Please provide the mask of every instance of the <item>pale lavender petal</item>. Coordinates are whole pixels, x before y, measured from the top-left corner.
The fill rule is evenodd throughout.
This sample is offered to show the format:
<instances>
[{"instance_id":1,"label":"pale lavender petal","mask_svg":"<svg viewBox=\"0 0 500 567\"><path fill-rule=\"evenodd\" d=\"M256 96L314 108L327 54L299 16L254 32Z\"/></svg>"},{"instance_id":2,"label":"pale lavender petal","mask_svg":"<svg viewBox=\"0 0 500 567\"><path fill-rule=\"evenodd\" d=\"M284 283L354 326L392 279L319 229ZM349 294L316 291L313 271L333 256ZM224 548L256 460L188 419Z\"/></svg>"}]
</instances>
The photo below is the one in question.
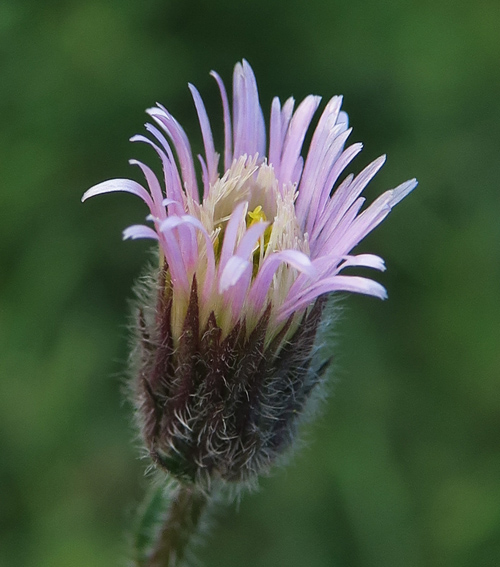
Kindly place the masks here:
<instances>
[{"instance_id":1,"label":"pale lavender petal","mask_svg":"<svg viewBox=\"0 0 500 567\"><path fill-rule=\"evenodd\" d=\"M341 132L341 125L333 127L324 141L324 145L315 152L309 151L306 163L306 170L300 184L296 208L298 220L308 233L311 233L311 228L318 216L318 212L323 210L324 204L328 198L333 184L329 185L327 181L331 170L335 167L350 131Z\"/></svg>"},{"instance_id":2,"label":"pale lavender petal","mask_svg":"<svg viewBox=\"0 0 500 567\"><path fill-rule=\"evenodd\" d=\"M304 138L313 116L320 102L321 98L317 96L309 95L299 106L291 119L284 143L283 152L280 169L280 181L284 183L290 180L296 167L296 163L301 151Z\"/></svg>"},{"instance_id":3,"label":"pale lavender petal","mask_svg":"<svg viewBox=\"0 0 500 567\"><path fill-rule=\"evenodd\" d=\"M219 75L214 70L210 73L215 79L218 85L220 92L222 101L224 122L224 137L225 141L224 162L225 171L229 169L232 163L232 130L230 113L227 93L223 82Z\"/></svg>"},{"instance_id":4,"label":"pale lavender petal","mask_svg":"<svg viewBox=\"0 0 500 567\"><path fill-rule=\"evenodd\" d=\"M91 197L102 194L113 192L128 192L140 197L149 207L150 211L154 211L155 207L152 199L149 193L138 183L134 181L126 179L113 179L98 184L87 190L82 197L81 201L83 202Z\"/></svg>"},{"instance_id":5,"label":"pale lavender petal","mask_svg":"<svg viewBox=\"0 0 500 567\"><path fill-rule=\"evenodd\" d=\"M248 204L245 201L237 205L233 211L227 224L224 236L219 263L219 273L224 270L225 265L234 252L238 231L240 226L244 220Z\"/></svg>"},{"instance_id":6,"label":"pale lavender petal","mask_svg":"<svg viewBox=\"0 0 500 567\"><path fill-rule=\"evenodd\" d=\"M418 184L417 180L414 178L407 181L398 186L392 190L392 197L390 203L390 207L392 208L408 195L412 191L416 188Z\"/></svg>"},{"instance_id":7,"label":"pale lavender petal","mask_svg":"<svg viewBox=\"0 0 500 567\"><path fill-rule=\"evenodd\" d=\"M164 220L160 225L160 230L163 232L167 231L182 225L188 223L192 222L192 219L197 220L189 215L184 215L182 216L171 216Z\"/></svg>"},{"instance_id":8,"label":"pale lavender petal","mask_svg":"<svg viewBox=\"0 0 500 567\"><path fill-rule=\"evenodd\" d=\"M311 262L312 266L315 271L315 280L319 282L337 275L343 269L349 267L365 267L385 271L386 267L383 259L375 255L369 254L362 254L355 256L339 256L335 252L330 255L323 256L315 259ZM310 279L301 273L290 288L288 297L297 297L306 291L310 285Z\"/></svg>"},{"instance_id":9,"label":"pale lavender petal","mask_svg":"<svg viewBox=\"0 0 500 567\"><path fill-rule=\"evenodd\" d=\"M203 198L206 198L208 194L210 186L209 176L208 169L202 156L198 155L198 159L200 163L202 170L202 178L204 187Z\"/></svg>"},{"instance_id":10,"label":"pale lavender petal","mask_svg":"<svg viewBox=\"0 0 500 567\"><path fill-rule=\"evenodd\" d=\"M338 254L336 250L332 249L331 251L325 251L325 255L310 260L315 274L314 281L319 281L337 274L339 264L343 261L343 256ZM306 288L311 285L310 278L306 274L300 273L291 286L288 292L288 297L295 297L301 295Z\"/></svg>"},{"instance_id":11,"label":"pale lavender petal","mask_svg":"<svg viewBox=\"0 0 500 567\"><path fill-rule=\"evenodd\" d=\"M250 155L258 153L260 157L264 157L266 152L266 132L265 121L261 106L259 101L259 97L256 79L253 70L247 61L243 58L243 68L248 84L247 94L248 100L248 106L252 111L254 138L254 142L255 148L253 152L249 152Z\"/></svg>"},{"instance_id":12,"label":"pale lavender petal","mask_svg":"<svg viewBox=\"0 0 500 567\"><path fill-rule=\"evenodd\" d=\"M242 258L247 258L251 255L253 250L264 233L265 230L270 223L266 222L259 222L247 229L238 246L236 254L237 255Z\"/></svg>"},{"instance_id":13,"label":"pale lavender petal","mask_svg":"<svg viewBox=\"0 0 500 567\"><path fill-rule=\"evenodd\" d=\"M158 141L167 155L167 160L163 162L164 173L165 177L166 195L172 198L180 203L184 203L185 197L185 193L183 189L181 179L171 147L163 134L153 125L147 122L145 125L146 130L154 136ZM183 208L175 210L177 214L182 214Z\"/></svg>"},{"instance_id":14,"label":"pale lavender petal","mask_svg":"<svg viewBox=\"0 0 500 567\"><path fill-rule=\"evenodd\" d=\"M142 142L151 146L158 154L162 162L164 174L166 193L167 195L176 197L177 199L175 202L182 207L180 203L182 199L180 185L175 181L171 171L172 167L171 163L164 150L148 138L142 135L136 135L130 138L130 141L135 142ZM178 210L175 211L179 213L184 209ZM178 173L174 164L174 166L178 178Z\"/></svg>"},{"instance_id":15,"label":"pale lavender petal","mask_svg":"<svg viewBox=\"0 0 500 567\"><path fill-rule=\"evenodd\" d=\"M158 234L154 230L147 226L143 225L132 225L123 231L123 239L138 239L145 238L158 240Z\"/></svg>"},{"instance_id":16,"label":"pale lavender petal","mask_svg":"<svg viewBox=\"0 0 500 567\"><path fill-rule=\"evenodd\" d=\"M330 227L329 225L318 238L314 244L314 251L313 256L316 257L327 254L331 250L335 250L341 257L350 251L354 245L348 248L341 244L342 237L352 231L352 226L359 212L366 199L360 196L351 206L337 224L332 223ZM359 242L360 238L356 243Z\"/></svg>"},{"instance_id":17,"label":"pale lavender petal","mask_svg":"<svg viewBox=\"0 0 500 567\"><path fill-rule=\"evenodd\" d=\"M332 127L339 122L344 122L341 120L339 120L340 109L343 101L343 95L338 95L332 97L328 102L326 106L318 123L317 129L325 126L327 129ZM313 145L311 140L311 149L313 149Z\"/></svg>"},{"instance_id":18,"label":"pale lavender petal","mask_svg":"<svg viewBox=\"0 0 500 567\"><path fill-rule=\"evenodd\" d=\"M268 163L273 166L276 177L279 178L279 166L281 161L282 145L282 137L281 128L282 124L281 111L281 107L279 98L275 97L272 102L270 123L269 136L269 146Z\"/></svg>"},{"instance_id":19,"label":"pale lavender petal","mask_svg":"<svg viewBox=\"0 0 500 567\"><path fill-rule=\"evenodd\" d=\"M283 147L288 130L293 113L295 102L294 98L291 97L286 100L282 110L281 119L282 119L281 132L282 139L281 140L281 147Z\"/></svg>"},{"instance_id":20,"label":"pale lavender petal","mask_svg":"<svg viewBox=\"0 0 500 567\"><path fill-rule=\"evenodd\" d=\"M332 137L327 139L324 154L319 156L322 158L314 170L309 170L309 175L302 183L299 189L299 196L301 196L301 201L298 205L298 218L305 230L310 234L329 198L332 188L338 177L355 153L350 159L346 160L343 149L351 130L341 131L341 125L336 125L332 130Z\"/></svg>"},{"instance_id":21,"label":"pale lavender petal","mask_svg":"<svg viewBox=\"0 0 500 567\"><path fill-rule=\"evenodd\" d=\"M160 228L163 237L161 240L162 246L172 277L173 282L180 285L185 291L189 291L189 284L187 276L186 267L178 240L172 230L182 223L182 218L171 216L161 223Z\"/></svg>"},{"instance_id":22,"label":"pale lavender petal","mask_svg":"<svg viewBox=\"0 0 500 567\"><path fill-rule=\"evenodd\" d=\"M323 279L337 274L339 264L347 257L338 255L337 250L333 250L331 253L327 253L326 255L315 258L312 263L317 273L317 280ZM298 294L298 290L303 289L305 281L301 275L294 283L290 291Z\"/></svg>"},{"instance_id":23,"label":"pale lavender petal","mask_svg":"<svg viewBox=\"0 0 500 567\"><path fill-rule=\"evenodd\" d=\"M330 221L334 216L336 212L344 201L345 197L348 193L349 189L354 178L354 174L349 174L336 189L333 197L329 198L323 211L319 215L314 228L310 236L310 243L311 249L317 249L320 245L318 241L320 239L324 242L327 232L328 234L336 227Z\"/></svg>"},{"instance_id":24,"label":"pale lavender petal","mask_svg":"<svg viewBox=\"0 0 500 567\"><path fill-rule=\"evenodd\" d=\"M157 107L148 109L147 112L166 132L172 140L178 156L185 189L196 202L199 202L198 188L191 149L188 139L184 131L180 125L175 119L161 104Z\"/></svg>"},{"instance_id":25,"label":"pale lavender petal","mask_svg":"<svg viewBox=\"0 0 500 567\"><path fill-rule=\"evenodd\" d=\"M218 164L219 156L215 151L212 132L208 116L202 99L197 89L192 84L188 84L189 88L191 91L200 123L205 151L206 161L208 172L208 181L211 185L216 181L218 174L217 168Z\"/></svg>"},{"instance_id":26,"label":"pale lavender petal","mask_svg":"<svg viewBox=\"0 0 500 567\"><path fill-rule=\"evenodd\" d=\"M348 128L349 124L349 119L348 114L344 111L340 111L339 114L337 122L339 123L343 123L344 124L346 129Z\"/></svg>"},{"instance_id":27,"label":"pale lavender petal","mask_svg":"<svg viewBox=\"0 0 500 567\"><path fill-rule=\"evenodd\" d=\"M307 180L310 174L314 178L318 177L318 173L319 166L323 160L326 153L331 142L340 132L340 128L336 126L336 122L342 101L342 97L333 97L326 106L319 120L311 141L307 157L304 174L304 178Z\"/></svg>"},{"instance_id":28,"label":"pale lavender petal","mask_svg":"<svg viewBox=\"0 0 500 567\"><path fill-rule=\"evenodd\" d=\"M224 293L228 289L236 284L245 271L252 264L248 261L239 256L232 256L227 262L219 279L219 293Z\"/></svg>"},{"instance_id":29,"label":"pale lavender petal","mask_svg":"<svg viewBox=\"0 0 500 567\"><path fill-rule=\"evenodd\" d=\"M275 272L282 263L286 263L311 278L315 277L316 271L309 257L305 254L296 250L282 250L284 251L274 253L267 257L260 268L251 289L249 296L249 303L253 305L256 312L259 312L263 306L268 291L273 279Z\"/></svg>"},{"instance_id":30,"label":"pale lavender petal","mask_svg":"<svg viewBox=\"0 0 500 567\"><path fill-rule=\"evenodd\" d=\"M304 164L304 160L302 156L299 156L296 162L294 170L290 179L290 182L293 184L298 185L301 178L302 173Z\"/></svg>"},{"instance_id":31,"label":"pale lavender petal","mask_svg":"<svg viewBox=\"0 0 500 567\"><path fill-rule=\"evenodd\" d=\"M241 63L236 63L233 73L233 138L234 154L234 159L242 155L243 155L242 147L243 139L245 132L245 115L246 111L245 106L246 99L244 89L243 69Z\"/></svg>"},{"instance_id":32,"label":"pale lavender petal","mask_svg":"<svg viewBox=\"0 0 500 567\"><path fill-rule=\"evenodd\" d=\"M339 196L336 191L331 200L332 208L330 215L326 222L335 226L353 203L384 164L386 159L385 155L378 158L371 163L346 186L344 190L338 190ZM312 225L309 230L312 232Z\"/></svg>"},{"instance_id":33,"label":"pale lavender petal","mask_svg":"<svg viewBox=\"0 0 500 567\"><path fill-rule=\"evenodd\" d=\"M353 144L345 149L335 162L329 173L328 177L325 184L329 193L330 191L338 179L340 175L351 161L359 154L363 147L363 144L358 142ZM341 142L346 140L352 130L347 128L340 137Z\"/></svg>"},{"instance_id":34,"label":"pale lavender petal","mask_svg":"<svg viewBox=\"0 0 500 567\"><path fill-rule=\"evenodd\" d=\"M342 101L342 97L333 97L328 103L321 116L312 138L307 157L303 182L307 182L311 176L314 179L318 177L320 164L321 164L332 140L336 138L341 131L342 126L336 126L336 122ZM309 195L302 195L301 199L309 200Z\"/></svg>"},{"instance_id":35,"label":"pale lavender petal","mask_svg":"<svg viewBox=\"0 0 500 567\"><path fill-rule=\"evenodd\" d=\"M337 245L342 250L347 253L381 222L388 215L392 208L398 203L417 186L416 180L412 179L402 184L396 188L388 191L383 194L377 199L353 221L350 228L340 240Z\"/></svg>"},{"instance_id":36,"label":"pale lavender petal","mask_svg":"<svg viewBox=\"0 0 500 567\"><path fill-rule=\"evenodd\" d=\"M162 205L166 207L167 207L172 204L174 204L179 205L180 203L179 202L169 198L165 198L164 200L163 198Z\"/></svg>"},{"instance_id":37,"label":"pale lavender petal","mask_svg":"<svg viewBox=\"0 0 500 567\"><path fill-rule=\"evenodd\" d=\"M215 257L212 240L206 229L198 219L189 215L183 215L182 221L191 225L199 230L202 234L205 240L207 259L207 269L204 287L204 298L207 299L209 293L213 286L215 273Z\"/></svg>"},{"instance_id":38,"label":"pale lavender petal","mask_svg":"<svg viewBox=\"0 0 500 567\"><path fill-rule=\"evenodd\" d=\"M357 276L343 276L337 275L332 277L323 279L313 284L304 290L301 294L289 297L279 310L277 320L280 321L286 320L293 312L302 310L320 296L331 292L346 291L374 296L383 299L387 299L387 293L384 287L380 284L370 279Z\"/></svg>"},{"instance_id":39,"label":"pale lavender petal","mask_svg":"<svg viewBox=\"0 0 500 567\"><path fill-rule=\"evenodd\" d=\"M190 216L186 215L182 217L172 216L169 217L160 224L160 231L165 234L175 228L178 230L178 236L177 240L181 254L182 260L187 271L191 269L197 258L198 248L193 226L189 223Z\"/></svg>"},{"instance_id":40,"label":"pale lavender petal","mask_svg":"<svg viewBox=\"0 0 500 567\"><path fill-rule=\"evenodd\" d=\"M333 210L337 209L343 201L344 195L340 187L347 189L354 177L351 173L348 177L349 181L344 181L335 191L332 197L329 198L331 190L341 174L347 166L362 149L362 143L356 143L346 149L340 156L331 169L325 182L317 211L315 217L316 219L312 233L314 233L318 227L320 228L332 218L334 214ZM350 131L347 129L346 134ZM318 212L323 210L323 213Z\"/></svg>"},{"instance_id":41,"label":"pale lavender petal","mask_svg":"<svg viewBox=\"0 0 500 567\"><path fill-rule=\"evenodd\" d=\"M165 210L162 205L163 197L164 199L163 193L157 178L153 171L146 165L141 162L133 159L128 161L132 165L137 165L141 170L148 184L155 206L155 212L157 217L161 218L165 216Z\"/></svg>"},{"instance_id":42,"label":"pale lavender petal","mask_svg":"<svg viewBox=\"0 0 500 567\"><path fill-rule=\"evenodd\" d=\"M366 267L374 269L381 271L385 271L386 267L383 259L377 255L369 254L361 254L352 256L351 255L347 256L344 262L338 267L338 272L348 267Z\"/></svg>"},{"instance_id":43,"label":"pale lavender petal","mask_svg":"<svg viewBox=\"0 0 500 567\"><path fill-rule=\"evenodd\" d=\"M316 271L317 275L317 281L337 275L343 269L349 267L365 267L385 271L386 267L383 259L378 256L370 254L362 254L354 256L350 255L344 256L340 256L334 252L330 255L319 257L311 262ZM299 294L304 290L307 283L303 276L299 276L294 283L290 290L290 294Z\"/></svg>"},{"instance_id":44,"label":"pale lavender petal","mask_svg":"<svg viewBox=\"0 0 500 567\"><path fill-rule=\"evenodd\" d=\"M262 158L265 154L265 125L261 107L260 106L256 81L253 71L248 63L244 59L242 64L235 65L233 79L233 90L234 158L244 155L254 156L257 152Z\"/></svg>"},{"instance_id":45,"label":"pale lavender petal","mask_svg":"<svg viewBox=\"0 0 500 567\"><path fill-rule=\"evenodd\" d=\"M252 265L249 261L248 264L239 278L237 284L230 288L225 292L225 296L229 301L231 308L233 324L240 318L241 312L246 299L248 290L252 276Z\"/></svg>"},{"instance_id":46,"label":"pale lavender petal","mask_svg":"<svg viewBox=\"0 0 500 567\"><path fill-rule=\"evenodd\" d=\"M323 127L318 126L313 137L314 147L312 144L308 152L302 184L306 183L314 186L314 181L322 175L325 177L335 160L336 155L340 154L342 150L342 141L339 140L339 136L344 132L341 125L333 125L323 124ZM309 200L304 194L301 199ZM334 143L335 147L331 150ZM332 150L336 150L334 154ZM323 170L327 167L327 171ZM314 187L310 191L314 191ZM327 166L324 166L325 162Z\"/></svg>"},{"instance_id":47,"label":"pale lavender petal","mask_svg":"<svg viewBox=\"0 0 500 567\"><path fill-rule=\"evenodd\" d=\"M186 269L188 271L195 269L199 259L198 243L195 228L189 223L184 223L177 227L178 233L178 239Z\"/></svg>"}]
</instances>

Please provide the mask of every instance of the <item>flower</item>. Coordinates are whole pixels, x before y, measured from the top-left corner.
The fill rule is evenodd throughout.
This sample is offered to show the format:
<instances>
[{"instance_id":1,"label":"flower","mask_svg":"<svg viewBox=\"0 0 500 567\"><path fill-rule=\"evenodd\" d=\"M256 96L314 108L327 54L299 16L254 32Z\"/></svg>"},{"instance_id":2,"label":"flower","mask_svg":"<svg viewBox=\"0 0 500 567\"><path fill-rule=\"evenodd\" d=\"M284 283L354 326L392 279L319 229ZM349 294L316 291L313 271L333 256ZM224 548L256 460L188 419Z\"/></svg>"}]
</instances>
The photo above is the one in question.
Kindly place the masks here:
<instances>
[{"instance_id":1,"label":"flower","mask_svg":"<svg viewBox=\"0 0 500 567\"><path fill-rule=\"evenodd\" d=\"M363 147L359 143L346 147L350 131L347 114L341 110L342 97L336 95L328 102L316 125L306 157L302 157L305 137L321 98L308 95L295 110L292 97L282 105L277 97L272 100L268 141L254 73L245 59L234 68L232 116L226 89L219 75L212 71L220 91L224 121L224 157L222 167L214 144L210 122L200 94L193 85L189 85L199 119L205 154L200 156L202 184L200 188L188 137L173 116L161 104L146 111L157 125L145 124L150 138L139 135L131 139L151 145L162 161L164 178L161 182L147 165L134 160L146 179L147 189L133 180L117 179L103 182L86 191L82 199L119 190L137 195L148 205L150 225L133 225L124 230L124 238L151 238L159 242L161 268L155 279L158 296L154 309L139 309L140 362L138 366L138 404L144 438L154 461L174 474L193 480L217 476L226 480L245 480L266 469L294 438L295 424L320 377L309 369L324 297L332 292L349 291L386 298L386 291L379 283L367 278L343 273L346 268L359 266L385 270L383 259L373 254L352 254L352 250L417 184L412 179L385 193L363 210L362 191L385 162L385 155L377 159L356 176L349 174L338 184L341 174Z\"/></svg>"}]
</instances>

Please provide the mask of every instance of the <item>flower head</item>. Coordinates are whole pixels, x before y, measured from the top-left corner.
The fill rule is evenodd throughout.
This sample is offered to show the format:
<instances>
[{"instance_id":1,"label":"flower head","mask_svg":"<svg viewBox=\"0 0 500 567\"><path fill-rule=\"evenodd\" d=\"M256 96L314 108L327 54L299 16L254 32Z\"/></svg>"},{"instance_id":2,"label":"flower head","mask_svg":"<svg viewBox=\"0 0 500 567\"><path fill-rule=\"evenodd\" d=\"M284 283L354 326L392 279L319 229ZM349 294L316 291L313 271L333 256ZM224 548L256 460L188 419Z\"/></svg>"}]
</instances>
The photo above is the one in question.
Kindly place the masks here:
<instances>
[{"instance_id":1,"label":"flower head","mask_svg":"<svg viewBox=\"0 0 500 567\"><path fill-rule=\"evenodd\" d=\"M191 478L219 476L227 480L243 480L266 468L292 439L295 422L319 377L308 372L317 325L320 319L322 299L331 292L350 291L386 298L385 288L371 279L343 273L347 267L359 266L385 270L383 259L371 254L352 255L353 248L417 185L413 179L385 193L363 210L362 191L385 162L383 155L355 176L350 174L338 183L350 161L361 151L361 144L345 145L351 132L338 95L327 103L315 128L308 151L303 150L304 140L321 98L308 95L294 111L294 99L272 101L268 138L254 74L246 60L234 68L232 114L225 86L218 75L212 72L221 94L224 123L223 164L215 149L210 122L199 92L190 84L203 138L204 156L199 156L202 184L198 180L188 137L173 116L161 104L147 111L155 124L145 124L150 137L135 136L131 139L152 145L164 166L161 182L147 165L132 160L142 171L148 188L126 178L106 181L88 190L82 198L120 190L138 195L149 207L148 224L133 225L124 230L124 238L150 238L159 241L161 265L157 280L159 293L154 312L140 309L140 340L142 348L138 387L144 437L155 461L175 474Z\"/></svg>"}]
</instances>

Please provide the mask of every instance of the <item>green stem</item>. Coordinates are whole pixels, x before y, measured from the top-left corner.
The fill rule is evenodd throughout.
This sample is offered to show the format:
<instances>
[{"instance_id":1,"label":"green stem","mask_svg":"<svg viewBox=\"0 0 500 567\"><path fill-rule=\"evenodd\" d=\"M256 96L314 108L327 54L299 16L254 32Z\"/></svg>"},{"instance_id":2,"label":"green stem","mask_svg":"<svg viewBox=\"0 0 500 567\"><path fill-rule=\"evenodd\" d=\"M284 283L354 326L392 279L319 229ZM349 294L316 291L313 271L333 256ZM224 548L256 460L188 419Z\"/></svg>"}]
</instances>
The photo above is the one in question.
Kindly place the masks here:
<instances>
[{"instance_id":1,"label":"green stem","mask_svg":"<svg viewBox=\"0 0 500 567\"><path fill-rule=\"evenodd\" d=\"M162 522L156 532L154 540L148 552L138 563L138 567L179 567L184 564L187 552L194 537L199 533L201 520L208 501L207 495L198 490L195 486L179 483L170 493L166 512L163 516Z\"/></svg>"}]
</instances>

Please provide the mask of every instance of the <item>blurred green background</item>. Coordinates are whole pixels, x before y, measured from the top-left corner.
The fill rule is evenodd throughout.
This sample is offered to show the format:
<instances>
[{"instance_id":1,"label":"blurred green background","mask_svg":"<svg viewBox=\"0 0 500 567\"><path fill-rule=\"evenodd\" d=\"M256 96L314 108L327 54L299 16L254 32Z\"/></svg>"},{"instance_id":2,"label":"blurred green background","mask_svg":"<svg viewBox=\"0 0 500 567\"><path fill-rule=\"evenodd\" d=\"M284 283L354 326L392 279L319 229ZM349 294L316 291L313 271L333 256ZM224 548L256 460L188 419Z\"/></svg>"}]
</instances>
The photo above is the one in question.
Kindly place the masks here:
<instances>
[{"instance_id":1,"label":"blurred green background","mask_svg":"<svg viewBox=\"0 0 500 567\"><path fill-rule=\"evenodd\" d=\"M500 3L496 0L440 0L415 2L295 0L213 1L108 0L73 1L1 0L0 13L0 565L8 567L109 567L126 563L126 533L146 485L143 462L132 441L131 415L120 390L127 359L127 325L132 286L150 255L148 242L121 242L121 229L142 219L146 208L132 196L109 196L81 205L80 197L88 187L107 178L137 176L126 160L138 156L155 165L155 156L127 141L142 130L145 109L159 100L170 109L190 133L199 133L186 82L193 81L205 97L211 116L221 117L217 89L208 72L215 68L229 84L234 63L244 57L253 65L259 82L263 107L269 109L272 97L342 94L354 131L350 141L363 141L366 147L351 169L356 171L384 152L389 161L367 191L369 198L415 175L421 185L358 250L382 254L389 270L377 278L389 289L389 302L352 295L343 301L336 328L334 385L321 417L306 432L307 444L287 468L260 483L263 489L222 514L201 556L207 567L447 567L495 567L500 565L500 299Z\"/></svg>"}]
</instances>

